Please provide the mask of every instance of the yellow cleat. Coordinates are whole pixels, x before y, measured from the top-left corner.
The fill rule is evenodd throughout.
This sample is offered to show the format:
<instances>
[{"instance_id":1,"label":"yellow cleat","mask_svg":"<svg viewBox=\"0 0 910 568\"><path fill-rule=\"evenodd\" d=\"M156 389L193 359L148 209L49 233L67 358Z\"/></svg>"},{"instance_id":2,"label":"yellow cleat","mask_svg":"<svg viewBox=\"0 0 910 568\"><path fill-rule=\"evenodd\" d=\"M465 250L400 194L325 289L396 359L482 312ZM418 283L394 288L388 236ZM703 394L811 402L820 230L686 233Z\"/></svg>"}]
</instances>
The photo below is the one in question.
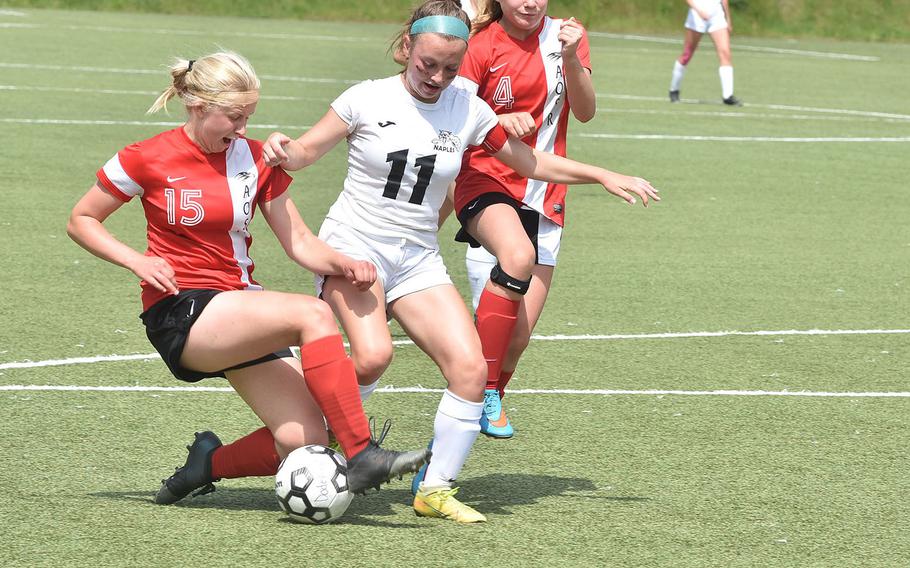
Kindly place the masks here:
<instances>
[{"instance_id":1,"label":"yellow cleat","mask_svg":"<svg viewBox=\"0 0 910 568\"><path fill-rule=\"evenodd\" d=\"M462 523L486 522L486 517L471 507L454 498L459 488L435 487L426 488L422 487L418 491L413 503L413 508L418 516L441 518L453 520Z\"/></svg>"}]
</instances>

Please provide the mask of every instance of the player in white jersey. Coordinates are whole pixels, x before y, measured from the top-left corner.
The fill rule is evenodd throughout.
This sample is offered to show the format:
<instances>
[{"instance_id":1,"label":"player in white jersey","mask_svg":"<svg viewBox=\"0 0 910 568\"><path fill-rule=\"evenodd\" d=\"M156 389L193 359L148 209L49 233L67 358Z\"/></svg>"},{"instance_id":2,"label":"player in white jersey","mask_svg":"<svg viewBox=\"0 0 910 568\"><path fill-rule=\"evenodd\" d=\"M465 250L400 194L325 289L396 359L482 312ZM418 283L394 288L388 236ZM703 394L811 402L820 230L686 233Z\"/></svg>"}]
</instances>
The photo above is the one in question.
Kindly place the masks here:
<instances>
[{"instance_id":1,"label":"player in white jersey","mask_svg":"<svg viewBox=\"0 0 910 568\"><path fill-rule=\"evenodd\" d=\"M682 55L675 61L671 77L669 97L671 102L678 102L680 97L680 88L687 66L699 44L703 34L708 33L714 43L720 64L718 71L722 89L722 103L732 106L741 106L742 102L734 95L734 82L730 39L733 30L732 19L728 0L687 0L689 9L685 26L686 30Z\"/></svg>"},{"instance_id":2,"label":"player in white jersey","mask_svg":"<svg viewBox=\"0 0 910 568\"><path fill-rule=\"evenodd\" d=\"M471 522L486 521L485 516L455 498L458 488L453 486L478 433L487 367L469 312L449 278L439 252L435 224L447 189L459 171L462 155L468 147L479 146L524 175L562 183L602 183L610 191L633 203L632 193L646 201L657 196L648 182L533 150L519 140L508 138L488 104L452 84L467 48L468 20L456 0L430 0L415 9L394 52L405 57L406 67L400 75L353 86L333 102L328 113L296 141L280 133L271 134L264 147L267 163L294 170L309 166L344 139L348 140L348 170L342 193L331 208L320 234L327 243L354 258L373 261L378 266L378 281L365 293L334 276L319 282L321 295L333 308L347 334L363 395L367 396L391 361L393 347L386 320L387 312L399 322L414 342L434 360L448 383L434 419L433 456L413 503L417 515Z\"/></svg>"}]
</instances>

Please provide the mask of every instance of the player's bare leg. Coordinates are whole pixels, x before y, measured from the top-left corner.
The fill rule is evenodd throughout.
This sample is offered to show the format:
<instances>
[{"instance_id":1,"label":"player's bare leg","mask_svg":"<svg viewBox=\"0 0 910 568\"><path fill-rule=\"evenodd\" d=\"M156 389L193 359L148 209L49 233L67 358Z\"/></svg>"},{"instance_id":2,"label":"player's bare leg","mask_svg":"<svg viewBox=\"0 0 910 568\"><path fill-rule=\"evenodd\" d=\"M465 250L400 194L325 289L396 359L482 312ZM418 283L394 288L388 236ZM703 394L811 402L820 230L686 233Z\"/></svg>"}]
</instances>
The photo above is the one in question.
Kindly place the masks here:
<instances>
[{"instance_id":1,"label":"player's bare leg","mask_svg":"<svg viewBox=\"0 0 910 568\"><path fill-rule=\"evenodd\" d=\"M678 102L680 99L680 89L688 64L693 56L699 44L703 34L690 29L686 27L685 32L683 50L679 58L674 62L674 66L671 77L670 89L669 94L670 102Z\"/></svg>"},{"instance_id":2,"label":"player's bare leg","mask_svg":"<svg viewBox=\"0 0 910 568\"><path fill-rule=\"evenodd\" d=\"M418 515L444 518L461 522L480 522L486 520L483 515L454 497L458 490L453 484L459 475L478 433L487 368L482 354L480 342L470 316L457 290L450 284L432 287L400 298L391 304L391 313L415 342L439 367L447 381L447 388L438 407L434 422L433 459L415 478L412 489L415 494L414 509Z\"/></svg>"},{"instance_id":3,"label":"player's bare leg","mask_svg":"<svg viewBox=\"0 0 910 568\"><path fill-rule=\"evenodd\" d=\"M249 367L225 372L228 381L266 426L226 446L210 431L196 433L193 443L187 447L189 454L184 465L163 482L154 502L161 504L173 503L198 490L200 494L214 490L212 483L223 478L274 475L282 458L295 448L310 444L326 444L327 440L322 414L306 387L298 362L294 357L268 361Z\"/></svg>"},{"instance_id":4,"label":"player's bare leg","mask_svg":"<svg viewBox=\"0 0 910 568\"><path fill-rule=\"evenodd\" d=\"M709 33L714 43L719 61L719 67L718 71L722 89L722 99L724 104L732 106L741 106L742 102L734 96L734 83L729 28L723 28Z\"/></svg>"}]
</instances>

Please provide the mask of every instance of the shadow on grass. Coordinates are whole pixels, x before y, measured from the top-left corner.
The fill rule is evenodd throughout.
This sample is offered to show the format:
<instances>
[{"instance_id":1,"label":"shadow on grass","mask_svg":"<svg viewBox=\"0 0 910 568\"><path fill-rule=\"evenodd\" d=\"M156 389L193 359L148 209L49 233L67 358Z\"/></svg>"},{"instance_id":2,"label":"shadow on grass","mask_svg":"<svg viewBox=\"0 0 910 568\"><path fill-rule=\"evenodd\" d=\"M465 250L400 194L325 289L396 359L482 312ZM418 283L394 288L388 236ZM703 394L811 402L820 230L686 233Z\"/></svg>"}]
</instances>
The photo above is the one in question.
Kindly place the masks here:
<instances>
[{"instance_id":1,"label":"shadow on grass","mask_svg":"<svg viewBox=\"0 0 910 568\"><path fill-rule=\"evenodd\" d=\"M646 497L600 495L596 485L589 479L518 473L493 473L464 480L458 498L488 515L512 515L515 510L538 503L542 499L560 496L621 502L645 502L651 500ZM405 482L396 480L391 487L386 486L379 492L372 491L363 496L357 496L338 524L408 528L432 526L424 523L390 523L374 517L392 517L400 515L402 506L410 507L413 499ZM171 506L177 508L280 512L274 493L271 489L231 488L222 482L215 493L185 499ZM154 507L152 491L93 492L92 497L131 501Z\"/></svg>"}]
</instances>

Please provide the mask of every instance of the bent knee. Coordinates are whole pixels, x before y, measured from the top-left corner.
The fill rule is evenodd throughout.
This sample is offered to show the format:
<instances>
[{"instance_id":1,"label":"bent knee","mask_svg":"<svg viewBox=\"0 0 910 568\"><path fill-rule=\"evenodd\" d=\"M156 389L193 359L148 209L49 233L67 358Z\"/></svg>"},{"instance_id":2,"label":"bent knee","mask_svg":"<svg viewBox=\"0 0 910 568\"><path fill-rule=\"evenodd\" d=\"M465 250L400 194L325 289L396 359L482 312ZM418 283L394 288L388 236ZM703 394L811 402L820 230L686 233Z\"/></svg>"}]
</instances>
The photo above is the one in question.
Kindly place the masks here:
<instances>
[{"instance_id":1,"label":"bent knee","mask_svg":"<svg viewBox=\"0 0 910 568\"><path fill-rule=\"evenodd\" d=\"M362 384L367 384L372 383L379 379L391 363L393 354L391 345L383 345L381 346L373 346L368 348L352 349L352 356L358 381Z\"/></svg>"},{"instance_id":2,"label":"bent knee","mask_svg":"<svg viewBox=\"0 0 910 568\"><path fill-rule=\"evenodd\" d=\"M481 356L470 361L466 360L461 361L457 364L452 366L444 373L450 389L464 397L479 399L483 394L486 383L488 371L488 366L485 360Z\"/></svg>"},{"instance_id":3,"label":"bent knee","mask_svg":"<svg viewBox=\"0 0 910 568\"><path fill-rule=\"evenodd\" d=\"M522 280L526 280L530 278L533 268L536 263L536 252L533 246L529 242L527 247L518 247L498 257L500 267L510 276Z\"/></svg>"},{"instance_id":4,"label":"bent knee","mask_svg":"<svg viewBox=\"0 0 910 568\"><path fill-rule=\"evenodd\" d=\"M317 298L300 295L286 307L286 312L291 321L300 328L301 334L305 339L320 337L339 333L331 307L325 302Z\"/></svg>"}]
</instances>

